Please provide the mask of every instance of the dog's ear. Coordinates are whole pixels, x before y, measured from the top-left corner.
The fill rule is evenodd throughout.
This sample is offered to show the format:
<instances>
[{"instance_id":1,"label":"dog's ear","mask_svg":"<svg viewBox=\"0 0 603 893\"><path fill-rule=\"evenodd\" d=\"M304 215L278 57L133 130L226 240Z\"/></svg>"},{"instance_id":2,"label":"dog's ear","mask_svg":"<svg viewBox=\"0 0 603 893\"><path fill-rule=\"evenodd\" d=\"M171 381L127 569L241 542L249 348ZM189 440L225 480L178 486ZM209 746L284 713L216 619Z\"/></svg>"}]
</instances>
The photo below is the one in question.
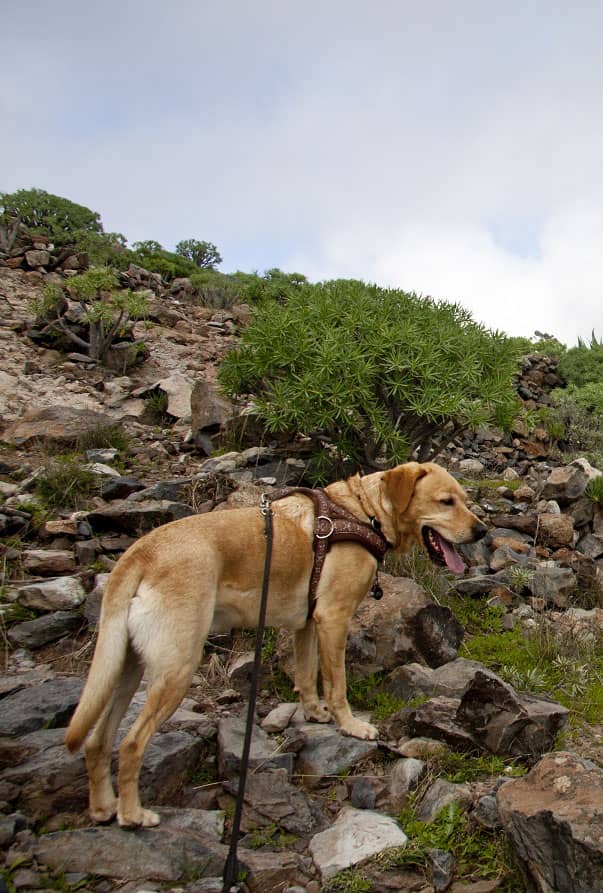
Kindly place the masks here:
<instances>
[{"instance_id":1,"label":"dog's ear","mask_svg":"<svg viewBox=\"0 0 603 893\"><path fill-rule=\"evenodd\" d=\"M386 472L383 477L387 492L393 505L399 513L406 511L413 495L416 483L419 479L428 473L428 469L417 462L411 462L398 466Z\"/></svg>"}]
</instances>

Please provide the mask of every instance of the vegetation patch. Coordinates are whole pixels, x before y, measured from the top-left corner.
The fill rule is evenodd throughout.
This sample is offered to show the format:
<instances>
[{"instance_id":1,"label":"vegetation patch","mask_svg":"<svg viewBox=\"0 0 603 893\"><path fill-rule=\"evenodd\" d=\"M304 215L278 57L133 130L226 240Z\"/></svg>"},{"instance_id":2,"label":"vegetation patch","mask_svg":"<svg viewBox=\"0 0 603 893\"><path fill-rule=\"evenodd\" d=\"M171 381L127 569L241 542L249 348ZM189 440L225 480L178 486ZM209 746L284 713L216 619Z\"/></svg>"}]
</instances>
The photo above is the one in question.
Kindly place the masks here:
<instances>
[{"instance_id":1,"label":"vegetation patch","mask_svg":"<svg viewBox=\"0 0 603 893\"><path fill-rule=\"evenodd\" d=\"M79 459L69 456L64 456L53 460L36 482L36 494L43 505L48 509L67 509L78 510L84 508L90 499L98 491L98 481L93 472L83 466Z\"/></svg>"},{"instance_id":2,"label":"vegetation patch","mask_svg":"<svg viewBox=\"0 0 603 893\"><path fill-rule=\"evenodd\" d=\"M498 889L511 893L517 893L525 888L513 865L507 837L503 832L492 832L486 830L470 819L457 803L444 808L433 822L428 823L417 820L415 808L411 806L399 816L398 821L409 838L408 844L404 847L391 850L379 856L375 861L384 868L418 868L427 871L431 863L429 850L438 849L451 853L455 861L455 879L467 880L501 878L503 885Z\"/></svg>"}]
</instances>

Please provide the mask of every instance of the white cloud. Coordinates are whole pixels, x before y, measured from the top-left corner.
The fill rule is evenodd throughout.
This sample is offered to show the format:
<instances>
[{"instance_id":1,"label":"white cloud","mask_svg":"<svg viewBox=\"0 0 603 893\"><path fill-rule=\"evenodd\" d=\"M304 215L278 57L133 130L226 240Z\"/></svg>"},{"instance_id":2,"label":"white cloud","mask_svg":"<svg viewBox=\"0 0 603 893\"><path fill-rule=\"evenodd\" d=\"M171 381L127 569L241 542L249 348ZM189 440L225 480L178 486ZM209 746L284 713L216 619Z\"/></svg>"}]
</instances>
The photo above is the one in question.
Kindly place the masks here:
<instances>
[{"instance_id":1,"label":"white cloud","mask_svg":"<svg viewBox=\"0 0 603 893\"><path fill-rule=\"evenodd\" d=\"M308 2L301 6L269 0L220 2L134 0L86 6L73 0L57 0L51 5L35 1L0 10L5 74L0 90L3 138L0 144L0 190L37 185L99 210L107 229L123 231L130 239L155 238L169 246L188 235L215 241L225 258L224 269L284 266L317 278L351 275L463 303L485 324L525 335L542 328L569 342L603 326L600 308L603 279L598 258L603 232L603 125L599 113L603 100L603 60L599 46L603 9L594 4L554 7L542 0L527 5L516 0L496 8L476 0L428 0L419 6L406 0Z\"/></svg>"}]
</instances>

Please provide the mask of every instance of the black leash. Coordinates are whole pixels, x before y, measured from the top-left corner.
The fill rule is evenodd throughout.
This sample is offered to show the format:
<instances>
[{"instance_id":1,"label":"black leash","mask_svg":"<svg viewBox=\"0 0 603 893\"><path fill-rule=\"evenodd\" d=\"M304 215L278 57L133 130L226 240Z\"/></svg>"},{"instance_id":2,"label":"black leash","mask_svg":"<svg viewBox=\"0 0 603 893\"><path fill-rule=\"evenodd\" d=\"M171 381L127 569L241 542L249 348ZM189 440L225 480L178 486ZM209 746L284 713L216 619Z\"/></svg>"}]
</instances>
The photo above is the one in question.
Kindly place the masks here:
<instances>
[{"instance_id":1,"label":"black leash","mask_svg":"<svg viewBox=\"0 0 603 893\"><path fill-rule=\"evenodd\" d=\"M236 880L239 873L239 865L237 857L237 849L244 798L255 712L255 707L260 673L270 572L273 538L273 520L269 501L262 495L260 510L264 516L266 544L263 580L256 636L254 664L249 695L245 735L241 757L239 783L232 828L229 852L224 868L222 893L230 893L232 885L236 885Z\"/></svg>"}]
</instances>

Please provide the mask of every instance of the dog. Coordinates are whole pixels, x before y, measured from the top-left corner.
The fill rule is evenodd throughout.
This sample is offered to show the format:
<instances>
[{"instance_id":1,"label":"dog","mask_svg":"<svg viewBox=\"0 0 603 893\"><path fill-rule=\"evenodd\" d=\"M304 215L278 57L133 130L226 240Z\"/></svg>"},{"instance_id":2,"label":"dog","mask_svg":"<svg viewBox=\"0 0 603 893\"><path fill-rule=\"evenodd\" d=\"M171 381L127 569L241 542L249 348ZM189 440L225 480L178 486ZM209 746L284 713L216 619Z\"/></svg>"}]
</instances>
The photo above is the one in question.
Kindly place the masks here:
<instances>
[{"instance_id":1,"label":"dog","mask_svg":"<svg viewBox=\"0 0 603 893\"><path fill-rule=\"evenodd\" d=\"M141 806L137 783L144 752L153 733L180 705L200 661L207 635L256 626L262 582L265 550L264 519L259 508L251 507L191 516L154 529L132 545L120 558L110 576L103 599L97 643L87 682L66 734L65 744L72 753L84 745L89 781L90 816L96 822L108 822L116 815L122 827L157 826L159 815ZM346 696L345 649L350 620L375 579L377 560L358 542L336 542L327 553L318 584L312 617L308 618L308 594L313 565L314 507L308 496L297 493L273 503L273 543L266 625L287 628L294 632L295 684L306 720L325 722L333 719L343 734L373 740L378 729L352 715ZM460 574L465 569L454 545L473 542L486 535L486 526L468 509L465 492L452 476L437 464L410 462L388 470L335 482L324 489L331 500L361 520L375 523L392 550L403 551L417 543L435 563ZM147 681L146 703L119 748L118 799L112 786L110 766L112 749L118 726L145 672ZM319 654L325 704L320 703L317 692Z\"/></svg>"}]
</instances>

